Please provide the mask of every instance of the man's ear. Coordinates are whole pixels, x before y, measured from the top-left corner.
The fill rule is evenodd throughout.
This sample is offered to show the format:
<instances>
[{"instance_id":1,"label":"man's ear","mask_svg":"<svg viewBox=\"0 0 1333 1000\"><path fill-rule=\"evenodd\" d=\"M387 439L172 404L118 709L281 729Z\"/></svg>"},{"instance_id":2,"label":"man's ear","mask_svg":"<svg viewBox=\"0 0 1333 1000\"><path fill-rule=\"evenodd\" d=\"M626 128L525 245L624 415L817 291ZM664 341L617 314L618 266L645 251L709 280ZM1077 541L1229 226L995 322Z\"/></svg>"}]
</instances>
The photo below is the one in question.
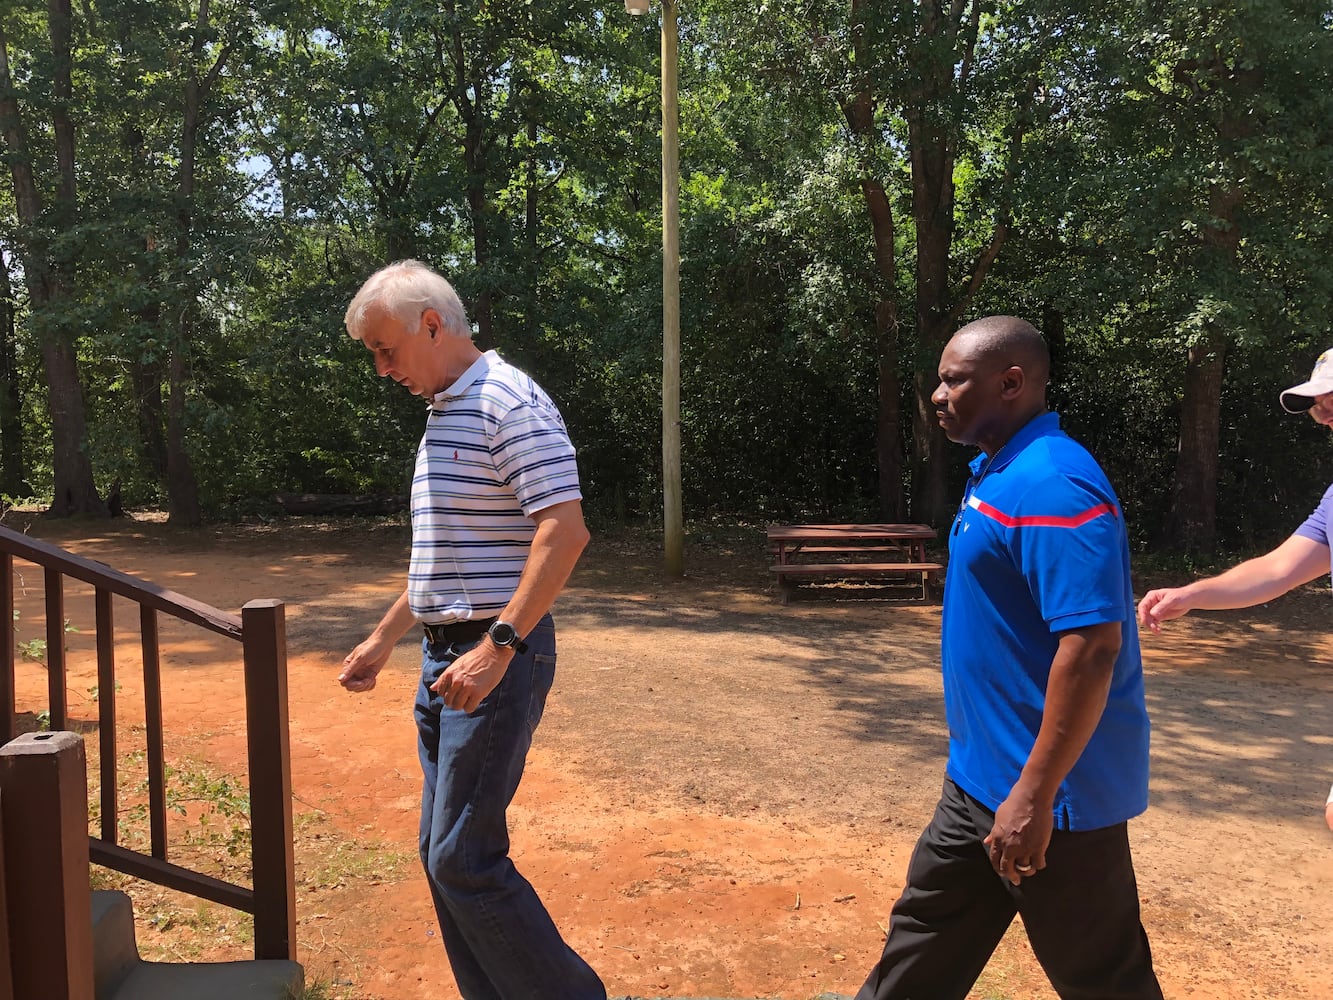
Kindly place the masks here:
<instances>
[{"instance_id":1,"label":"man's ear","mask_svg":"<svg viewBox=\"0 0 1333 1000\"><path fill-rule=\"evenodd\" d=\"M1026 376L1021 366L1013 365L1001 373L1000 380L1001 399L1011 400L1019 398L1023 393L1026 382Z\"/></svg>"}]
</instances>

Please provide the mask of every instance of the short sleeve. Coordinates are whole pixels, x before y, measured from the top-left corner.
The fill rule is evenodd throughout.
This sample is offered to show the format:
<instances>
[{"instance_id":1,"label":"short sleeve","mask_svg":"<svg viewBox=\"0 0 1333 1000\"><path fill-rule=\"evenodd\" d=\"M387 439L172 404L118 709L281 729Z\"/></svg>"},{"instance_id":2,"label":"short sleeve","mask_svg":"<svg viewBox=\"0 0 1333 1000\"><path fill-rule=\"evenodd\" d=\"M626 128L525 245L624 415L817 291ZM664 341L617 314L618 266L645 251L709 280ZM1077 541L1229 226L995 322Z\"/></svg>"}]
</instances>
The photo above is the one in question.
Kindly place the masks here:
<instances>
[{"instance_id":1,"label":"short sleeve","mask_svg":"<svg viewBox=\"0 0 1333 1000\"><path fill-rule=\"evenodd\" d=\"M1296 530L1293 534L1310 539L1333 549L1333 544L1329 537L1330 514L1333 510L1333 486L1330 486L1317 507L1307 519Z\"/></svg>"},{"instance_id":2,"label":"short sleeve","mask_svg":"<svg viewBox=\"0 0 1333 1000\"><path fill-rule=\"evenodd\" d=\"M513 490L525 515L529 516L559 503L582 499L575 452L561 417L552 405L539 402L514 405L501 420L492 438L491 451L497 472Z\"/></svg>"},{"instance_id":3,"label":"short sleeve","mask_svg":"<svg viewBox=\"0 0 1333 1000\"><path fill-rule=\"evenodd\" d=\"M1025 493L1013 513L1012 554L1026 580L1040 614L1052 632L1127 619L1131 611L1126 605L1128 562L1122 514L1114 496L1092 484L1061 475L1044 478Z\"/></svg>"}]
</instances>

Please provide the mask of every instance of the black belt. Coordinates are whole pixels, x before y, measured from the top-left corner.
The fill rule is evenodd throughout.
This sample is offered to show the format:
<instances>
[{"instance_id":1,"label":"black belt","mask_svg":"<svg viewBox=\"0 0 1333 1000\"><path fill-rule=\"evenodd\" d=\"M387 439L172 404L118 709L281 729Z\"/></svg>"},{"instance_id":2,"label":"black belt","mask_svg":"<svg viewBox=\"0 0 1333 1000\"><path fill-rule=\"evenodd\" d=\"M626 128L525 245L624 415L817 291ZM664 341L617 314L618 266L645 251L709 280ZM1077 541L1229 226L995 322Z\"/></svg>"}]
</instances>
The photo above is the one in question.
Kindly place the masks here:
<instances>
[{"instance_id":1,"label":"black belt","mask_svg":"<svg viewBox=\"0 0 1333 1000\"><path fill-rule=\"evenodd\" d=\"M492 617L487 619L461 621L449 623L423 623L422 626L427 640L433 645L476 641L483 637L496 619Z\"/></svg>"}]
</instances>

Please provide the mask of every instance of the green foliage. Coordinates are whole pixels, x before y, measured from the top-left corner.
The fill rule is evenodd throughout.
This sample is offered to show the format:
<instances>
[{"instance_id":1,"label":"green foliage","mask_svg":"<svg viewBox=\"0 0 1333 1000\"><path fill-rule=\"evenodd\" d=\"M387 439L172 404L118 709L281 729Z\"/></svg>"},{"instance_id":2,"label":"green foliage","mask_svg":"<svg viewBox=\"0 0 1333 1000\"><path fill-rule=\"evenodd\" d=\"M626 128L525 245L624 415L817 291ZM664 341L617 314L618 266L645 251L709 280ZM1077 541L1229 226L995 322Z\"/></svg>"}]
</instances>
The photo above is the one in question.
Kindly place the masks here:
<instances>
[{"instance_id":1,"label":"green foliage","mask_svg":"<svg viewBox=\"0 0 1333 1000\"><path fill-rule=\"evenodd\" d=\"M184 847L220 849L231 859L247 855L250 847L250 801L243 783L228 775L218 775L201 766L178 768L167 765L165 769L165 803L168 810L179 816L192 816L195 825L189 826L180 842ZM148 820L148 804L139 802L122 811L118 824L122 836L132 842L144 839ZM146 794L149 786L146 777L136 788L140 795ZM131 763L143 765L143 753L136 753L129 758Z\"/></svg>"},{"instance_id":2,"label":"green foliage","mask_svg":"<svg viewBox=\"0 0 1333 1000\"><path fill-rule=\"evenodd\" d=\"M24 660L45 664L47 640L35 638L30 640L17 642L16 645Z\"/></svg>"},{"instance_id":3,"label":"green foliage","mask_svg":"<svg viewBox=\"0 0 1333 1000\"><path fill-rule=\"evenodd\" d=\"M914 377L930 381L940 325L998 311L1029 316L1049 335L1056 357L1051 399L1109 469L1141 546L1157 543L1173 504L1187 348L1219 338L1227 347L1215 488L1221 541L1243 548L1288 527L1327 481L1323 433L1277 412L1273 397L1333 341L1333 210L1333 50L1325 3L1063 5L1044 0L957 6L957 32L926 23L929 5L702 1L681 6L682 433L687 513L865 520L878 512L876 444L880 361L900 385L903 456L913 453ZM456 282L478 327L478 341L530 370L561 405L579 450L588 511L594 519L654 518L660 508L661 221L658 23L584 0L553 6L510 0L479 4L329 0L303 5L215 1L208 24L161 0L75 5L72 117L76 127L77 212L20 226L14 190L0 190L0 245L13 280L27 484L42 496L54 491L51 405L41 346L54 330L74 343L89 413L84 445L100 484L130 506L168 502L167 446L174 432L210 515L266 513L278 492L406 493L421 403L374 375L366 352L342 331L342 310L362 279L386 260L412 255L430 261ZM44 4L19 0L0 19L37 182L49 202L57 192L52 58ZM41 306L15 248L41 246L75 276L55 305ZM865 183L882 184L894 224L891 268L878 266ZM876 336L877 310L897 315L891 349ZM952 489L966 455L951 447L941 457ZM940 181L938 211L926 209L930 176ZM945 241L943 274L927 266Z\"/></svg>"},{"instance_id":4,"label":"green foliage","mask_svg":"<svg viewBox=\"0 0 1333 1000\"><path fill-rule=\"evenodd\" d=\"M34 638L26 640L16 640L16 648L24 660L45 664L48 644L46 639L38 638ZM76 633L80 630L68 619L63 621L63 630L65 634ZM18 622L21 612L17 609L13 609L13 621Z\"/></svg>"}]
</instances>

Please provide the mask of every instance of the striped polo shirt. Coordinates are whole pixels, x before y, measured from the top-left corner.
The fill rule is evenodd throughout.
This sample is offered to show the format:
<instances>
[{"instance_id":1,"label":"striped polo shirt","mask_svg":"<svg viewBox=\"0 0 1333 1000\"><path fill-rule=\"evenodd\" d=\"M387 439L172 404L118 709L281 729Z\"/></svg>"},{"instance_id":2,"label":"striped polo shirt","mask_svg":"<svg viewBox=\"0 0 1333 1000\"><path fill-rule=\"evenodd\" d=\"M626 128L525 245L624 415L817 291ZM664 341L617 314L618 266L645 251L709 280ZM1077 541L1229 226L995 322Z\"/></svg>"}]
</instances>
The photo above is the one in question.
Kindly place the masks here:
<instances>
[{"instance_id":1,"label":"striped polo shirt","mask_svg":"<svg viewBox=\"0 0 1333 1000\"><path fill-rule=\"evenodd\" d=\"M412 549L408 586L409 605L418 619L431 624L494 617L510 601L524 567L536 526L530 516L553 505L582 498L573 447L559 411L541 388L531 378L489 350L451 386L433 398L417 455L411 495Z\"/></svg>"},{"instance_id":2,"label":"striped polo shirt","mask_svg":"<svg viewBox=\"0 0 1333 1000\"><path fill-rule=\"evenodd\" d=\"M1031 420L992 456L978 455L949 539L949 558L942 611L942 660L945 704L950 740L947 773L959 787L994 811L1008 795L1030 754L1042 722L1051 667L1062 632L1098 624L1119 623L1122 639L1107 700L1094 734L1058 789L1053 816L1057 830L1090 830L1117 824L1144 811L1148 796L1149 730L1125 525L1115 491L1091 454L1061 430L1056 413L1044 413Z\"/></svg>"}]
</instances>

